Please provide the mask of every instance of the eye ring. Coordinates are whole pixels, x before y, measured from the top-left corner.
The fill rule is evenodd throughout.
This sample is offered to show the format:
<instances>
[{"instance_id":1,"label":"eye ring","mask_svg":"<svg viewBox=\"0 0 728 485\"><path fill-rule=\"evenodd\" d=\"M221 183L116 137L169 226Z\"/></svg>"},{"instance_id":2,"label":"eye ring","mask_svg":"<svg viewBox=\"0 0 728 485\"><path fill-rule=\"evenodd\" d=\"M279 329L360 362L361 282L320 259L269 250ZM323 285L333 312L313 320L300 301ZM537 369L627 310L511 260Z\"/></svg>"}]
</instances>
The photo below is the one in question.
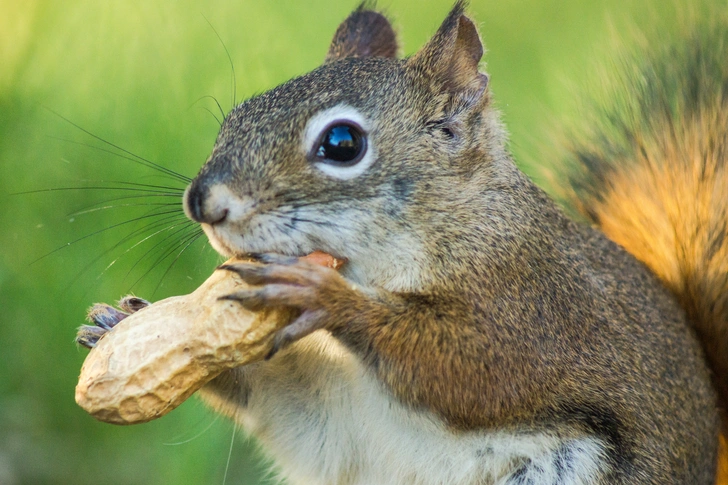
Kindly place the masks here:
<instances>
[{"instance_id":1,"label":"eye ring","mask_svg":"<svg viewBox=\"0 0 728 485\"><path fill-rule=\"evenodd\" d=\"M313 147L311 158L315 161L338 167L350 167L355 165L363 159L368 147L366 131L358 123L347 119L341 119L330 122L319 134L317 143Z\"/></svg>"}]
</instances>

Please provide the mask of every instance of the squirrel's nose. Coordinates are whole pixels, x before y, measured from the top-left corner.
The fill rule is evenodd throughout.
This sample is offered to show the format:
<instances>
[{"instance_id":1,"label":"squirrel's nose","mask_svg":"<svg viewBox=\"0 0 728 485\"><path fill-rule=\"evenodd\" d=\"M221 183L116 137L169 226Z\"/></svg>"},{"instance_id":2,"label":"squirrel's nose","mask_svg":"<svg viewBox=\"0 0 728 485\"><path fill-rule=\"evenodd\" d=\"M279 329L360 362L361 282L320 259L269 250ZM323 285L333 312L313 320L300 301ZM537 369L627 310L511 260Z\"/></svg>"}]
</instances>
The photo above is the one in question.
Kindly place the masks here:
<instances>
[{"instance_id":1,"label":"squirrel's nose","mask_svg":"<svg viewBox=\"0 0 728 485\"><path fill-rule=\"evenodd\" d=\"M199 223L206 223L211 225L218 224L224 221L229 213L229 209L225 204L224 198L217 197L217 198L210 196L215 192L210 190L204 184L193 182L186 190L183 199L183 203L185 214L191 219Z\"/></svg>"}]
</instances>

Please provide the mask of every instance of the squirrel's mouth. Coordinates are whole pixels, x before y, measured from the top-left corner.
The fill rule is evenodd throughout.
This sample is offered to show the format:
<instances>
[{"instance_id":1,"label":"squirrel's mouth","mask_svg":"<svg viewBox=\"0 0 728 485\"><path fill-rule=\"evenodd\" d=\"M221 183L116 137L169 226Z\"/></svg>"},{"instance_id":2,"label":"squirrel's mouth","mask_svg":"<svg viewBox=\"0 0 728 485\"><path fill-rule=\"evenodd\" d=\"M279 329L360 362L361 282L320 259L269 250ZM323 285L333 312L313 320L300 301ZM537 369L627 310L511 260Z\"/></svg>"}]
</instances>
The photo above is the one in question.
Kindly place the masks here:
<instances>
[{"instance_id":1,"label":"squirrel's mouth","mask_svg":"<svg viewBox=\"0 0 728 485\"><path fill-rule=\"evenodd\" d=\"M228 238L224 230L219 229L213 225L202 223L201 226L208 238L212 247L219 253L228 258L234 257L245 258L254 253L260 254L265 253L274 253L303 259L316 264L330 267L335 269L339 268L349 259L343 256L330 254L318 248L294 248L300 250L295 250L287 245L283 247L272 245L268 247L255 245L255 246L240 247Z\"/></svg>"},{"instance_id":2,"label":"squirrel's mouth","mask_svg":"<svg viewBox=\"0 0 728 485\"><path fill-rule=\"evenodd\" d=\"M217 252L226 257L240 256L239 251L236 251L234 247L229 244L225 238L218 234L219 232L213 225L202 223L201 226L207 237L211 245Z\"/></svg>"},{"instance_id":3,"label":"squirrel's mouth","mask_svg":"<svg viewBox=\"0 0 728 485\"><path fill-rule=\"evenodd\" d=\"M313 237L310 231L297 229L295 222L290 221L291 218L269 210L278 208L271 201L261 202L256 199L241 197L223 184L217 184L202 190L199 184L193 182L187 189L184 196L184 212L191 220L199 223L213 248L220 254L226 257L246 257L252 254L273 253L291 257L302 258L318 251L324 254L333 254L332 249L324 237ZM342 261L348 259L336 253L333 258Z\"/></svg>"}]
</instances>

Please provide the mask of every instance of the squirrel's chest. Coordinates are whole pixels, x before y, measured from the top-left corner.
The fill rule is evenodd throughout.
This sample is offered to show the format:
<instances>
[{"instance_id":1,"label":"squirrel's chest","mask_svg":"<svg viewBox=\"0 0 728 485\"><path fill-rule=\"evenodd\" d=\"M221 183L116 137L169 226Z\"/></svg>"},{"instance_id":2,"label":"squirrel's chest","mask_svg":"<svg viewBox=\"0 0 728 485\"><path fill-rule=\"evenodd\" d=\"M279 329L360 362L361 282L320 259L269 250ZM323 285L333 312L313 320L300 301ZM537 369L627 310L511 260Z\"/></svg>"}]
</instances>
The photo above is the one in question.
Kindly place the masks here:
<instances>
[{"instance_id":1,"label":"squirrel's chest","mask_svg":"<svg viewBox=\"0 0 728 485\"><path fill-rule=\"evenodd\" d=\"M564 441L545 433L453 432L428 413L414 411L395 401L355 359L326 334L317 332L295 346L287 354L251 368L247 375L250 392L247 406L239 413L239 420L246 430L258 438L291 484L358 484L459 484L556 483L563 484L596 483L603 470L601 442L594 438Z\"/></svg>"}]
</instances>

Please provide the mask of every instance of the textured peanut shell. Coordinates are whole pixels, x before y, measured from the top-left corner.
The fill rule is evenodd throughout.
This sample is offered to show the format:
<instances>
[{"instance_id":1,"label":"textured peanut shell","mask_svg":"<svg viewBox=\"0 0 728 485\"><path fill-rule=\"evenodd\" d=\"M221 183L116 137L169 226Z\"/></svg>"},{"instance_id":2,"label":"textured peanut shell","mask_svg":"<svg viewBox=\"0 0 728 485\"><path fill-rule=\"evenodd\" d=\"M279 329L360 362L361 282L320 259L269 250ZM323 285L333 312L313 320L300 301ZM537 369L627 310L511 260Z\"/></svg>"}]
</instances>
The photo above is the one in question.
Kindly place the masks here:
<instances>
[{"instance_id":1,"label":"textured peanut shell","mask_svg":"<svg viewBox=\"0 0 728 485\"><path fill-rule=\"evenodd\" d=\"M273 310L254 313L244 309L234 301L219 300L220 297L249 287L235 273L218 269L194 293L169 298L155 303L127 317L102 338L88 355L82 367L75 394L76 402L96 419L113 424L132 424L146 422L164 415L179 405L203 385L225 370L263 359L271 349L273 335L290 321L291 313L285 310Z\"/></svg>"}]
</instances>

